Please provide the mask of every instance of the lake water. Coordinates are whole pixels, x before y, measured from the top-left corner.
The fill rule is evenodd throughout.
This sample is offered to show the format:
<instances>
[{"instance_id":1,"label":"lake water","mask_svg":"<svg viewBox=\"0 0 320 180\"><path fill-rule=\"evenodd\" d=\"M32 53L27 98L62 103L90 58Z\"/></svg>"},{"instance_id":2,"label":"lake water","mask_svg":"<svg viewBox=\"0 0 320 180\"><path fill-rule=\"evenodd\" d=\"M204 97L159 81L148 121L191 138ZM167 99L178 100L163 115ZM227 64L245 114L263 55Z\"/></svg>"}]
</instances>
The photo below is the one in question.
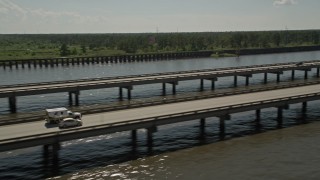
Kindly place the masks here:
<instances>
[{"instance_id":1,"label":"lake water","mask_svg":"<svg viewBox=\"0 0 320 180\"><path fill-rule=\"evenodd\" d=\"M223 140L219 137L218 118L207 118L205 139L200 138L199 120L163 126L160 126L154 136L154 143L152 147L147 147L145 130L138 130L137 146L132 146L129 132L123 132L62 143L62 148L59 153L59 162L58 167L43 160L41 147L37 147L9 152L0 153L0 179L41 179L45 178L58 179L197 179L302 179L315 179L319 177L318 166L320 159L318 154L320 147L316 142L320 139L318 130L320 126L318 120L320 116L319 101L308 102L307 117L303 117L301 111L301 104L291 105L289 110L285 110L283 126L279 129L276 119L276 108L263 109L261 115L261 126L256 126L254 112L245 112L232 115L231 120L226 121L226 134ZM119 64L74 66L54 68L48 68L0 70L0 85L50 81L139 74L240 66L286 62L294 62L320 59L320 51L311 52L291 53L246 56L226 58L209 58L129 63ZM18 111L27 112L52 107L67 106L67 94L60 93L25 97L18 97ZM80 96L80 104L96 104L117 101L118 92L116 88L95 90L83 91ZM161 95L161 84L135 86L132 94L135 99L157 96ZM179 82L177 89L178 93L199 91L199 81ZM233 79L227 77L218 79L216 88L232 87ZM0 114L8 114L7 99L0 99ZM253 84L262 83L263 79L262 75L254 75L249 82ZM282 80L290 79L291 72L286 72L281 76ZM296 72L297 78L303 78L305 72ZM245 81L240 76L238 85L244 85ZM269 81L276 81L276 76L269 75ZM209 81L206 88L210 87ZM315 74L315 70L309 74Z\"/></svg>"}]
</instances>

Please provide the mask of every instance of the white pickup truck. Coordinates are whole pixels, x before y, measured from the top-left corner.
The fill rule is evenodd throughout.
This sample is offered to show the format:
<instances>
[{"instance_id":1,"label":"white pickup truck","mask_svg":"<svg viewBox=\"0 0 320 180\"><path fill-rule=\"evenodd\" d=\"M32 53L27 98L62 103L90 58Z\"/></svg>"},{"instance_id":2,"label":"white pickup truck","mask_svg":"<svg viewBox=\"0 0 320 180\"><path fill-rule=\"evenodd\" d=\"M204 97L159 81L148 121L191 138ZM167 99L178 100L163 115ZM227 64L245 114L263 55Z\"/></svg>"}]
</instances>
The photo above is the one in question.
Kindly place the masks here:
<instances>
[{"instance_id":1,"label":"white pickup truck","mask_svg":"<svg viewBox=\"0 0 320 180\"><path fill-rule=\"evenodd\" d=\"M59 107L61 108L46 109L46 116L45 120L49 123L58 123L64 119L67 118L81 119L82 117L81 113L77 112L73 112L63 107Z\"/></svg>"}]
</instances>

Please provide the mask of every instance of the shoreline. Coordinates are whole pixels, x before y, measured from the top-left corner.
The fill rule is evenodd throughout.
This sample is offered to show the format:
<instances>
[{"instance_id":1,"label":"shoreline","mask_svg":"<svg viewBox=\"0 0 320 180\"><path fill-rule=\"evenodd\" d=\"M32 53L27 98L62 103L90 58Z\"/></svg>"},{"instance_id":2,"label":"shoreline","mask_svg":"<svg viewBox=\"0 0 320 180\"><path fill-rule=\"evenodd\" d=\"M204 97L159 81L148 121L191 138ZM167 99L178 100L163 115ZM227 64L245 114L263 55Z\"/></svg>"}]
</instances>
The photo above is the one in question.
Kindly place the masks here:
<instances>
[{"instance_id":1,"label":"shoreline","mask_svg":"<svg viewBox=\"0 0 320 180\"><path fill-rule=\"evenodd\" d=\"M178 59L188 58L207 57L234 57L244 55L272 54L279 53L303 52L314 51L320 51L320 44L315 46L298 46L288 47L266 48L257 48L235 49L211 50L189 51L164 52L159 53L155 52L139 54L124 54L114 55L92 56L78 56L56 57L39 57L28 59L19 58L15 59L0 59L0 63L3 63L11 61L32 61L37 60L70 59L74 59L83 58L90 59L106 57L107 58L111 57L119 60L122 58L127 59L131 57L141 57L147 60L151 58L157 58L161 56L166 56L167 58ZM169 56L172 55L172 57Z\"/></svg>"}]
</instances>

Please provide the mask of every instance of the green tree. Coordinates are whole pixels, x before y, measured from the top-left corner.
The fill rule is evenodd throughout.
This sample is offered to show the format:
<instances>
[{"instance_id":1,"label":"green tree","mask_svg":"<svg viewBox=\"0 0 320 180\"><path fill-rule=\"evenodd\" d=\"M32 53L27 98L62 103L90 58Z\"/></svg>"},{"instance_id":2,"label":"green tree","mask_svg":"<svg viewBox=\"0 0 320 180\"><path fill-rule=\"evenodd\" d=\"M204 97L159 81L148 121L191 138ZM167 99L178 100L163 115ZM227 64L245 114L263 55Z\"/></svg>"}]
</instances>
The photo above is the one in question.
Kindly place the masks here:
<instances>
[{"instance_id":1,"label":"green tree","mask_svg":"<svg viewBox=\"0 0 320 180\"><path fill-rule=\"evenodd\" d=\"M85 45L81 45L81 49L82 53L84 53L85 55L86 51L86 46Z\"/></svg>"},{"instance_id":2,"label":"green tree","mask_svg":"<svg viewBox=\"0 0 320 180\"><path fill-rule=\"evenodd\" d=\"M279 33L275 33L273 36L273 40L275 45L278 47L279 47L281 40L280 34Z\"/></svg>"},{"instance_id":3,"label":"green tree","mask_svg":"<svg viewBox=\"0 0 320 180\"><path fill-rule=\"evenodd\" d=\"M67 45L65 43L61 45L60 50L60 55L62 56L66 56L70 54L70 51Z\"/></svg>"}]
</instances>

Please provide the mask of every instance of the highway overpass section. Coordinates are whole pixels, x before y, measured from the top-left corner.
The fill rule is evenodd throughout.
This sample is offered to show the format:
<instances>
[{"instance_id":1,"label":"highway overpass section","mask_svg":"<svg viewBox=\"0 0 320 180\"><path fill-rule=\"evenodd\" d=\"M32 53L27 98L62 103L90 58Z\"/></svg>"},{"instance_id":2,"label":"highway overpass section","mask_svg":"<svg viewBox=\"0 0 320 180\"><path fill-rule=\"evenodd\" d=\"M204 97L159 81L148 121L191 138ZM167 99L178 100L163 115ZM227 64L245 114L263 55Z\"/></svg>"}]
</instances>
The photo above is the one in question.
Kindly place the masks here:
<instances>
[{"instance_id":1,"label":"highway overpass section","mask_svg":"<svg viewBox=\"0 0 320 180\"><path fill-rule=\"evenodd\" d=\"M44 121L18 124L5 126L0 126L0 151L9 151L15 149L23 148L42 145L46 146L59 143L65 141L123 131L131 131L134 133L137 129L148 128L148 141L152 141L152 132L157 131L157 126L162 125L198 119L202 119L208 117L220 117L220 131L224 131L224 120L230 119L230 114L240 112L254 110L260 111L261 108L278 107L278 117L282 117L282 110L290 104L297 103L303 103L305 109L306 102L320 99L320 84L299 87L274 90L212 98L167 104L152 106L123 110L87 115L83 117L84 125L83 127L61 130L56 127L47 128Z\"/></svg>"},{"instance_id":2,"label":"highway overpass section","mask_svg":"<svg viewBox=\"0 0 320 180\"><path fill-rule=\"evenodd\" d=\"M24 96L40 94L65 92L69 92L69 105L73 106L73 94L75 97L75 105L79 106L79 99L80 91L84 90L119 87L119 98L123 99L123 89L128 89L128 99L131 99L131 91L135 85L142 85L147 84L162 83L162 94L166 96L166 84L172 84L172 93L176 94L176 87L179 81L193 80L200 79L200 90L204 90L204 80L210 80L212 83L212 89L214 89L214 84L218 77L234 76L234 86L237 86L237 77L242 76L246 77L246 85L249 85L249 79L253 74L264 73L264 82L267 83L267 77L268 73L277 74L277 82L280 82L280 75L285 71L292 70L292 79L294 79L296 69L299 70L305 71L305 78L308 78L308 72L313 68L317 68L317 75L319 78L320 70L320 61L305 61L307 62L295 63L285 63L239 67L213 69L177 72L152 74L109 78L105 78L85 80L71 81L52 82L18 85L0 86L0 98L8 98L10 111L14 114L17 110L16 106L17 96Z\"/></svg>"}]
</instances>

